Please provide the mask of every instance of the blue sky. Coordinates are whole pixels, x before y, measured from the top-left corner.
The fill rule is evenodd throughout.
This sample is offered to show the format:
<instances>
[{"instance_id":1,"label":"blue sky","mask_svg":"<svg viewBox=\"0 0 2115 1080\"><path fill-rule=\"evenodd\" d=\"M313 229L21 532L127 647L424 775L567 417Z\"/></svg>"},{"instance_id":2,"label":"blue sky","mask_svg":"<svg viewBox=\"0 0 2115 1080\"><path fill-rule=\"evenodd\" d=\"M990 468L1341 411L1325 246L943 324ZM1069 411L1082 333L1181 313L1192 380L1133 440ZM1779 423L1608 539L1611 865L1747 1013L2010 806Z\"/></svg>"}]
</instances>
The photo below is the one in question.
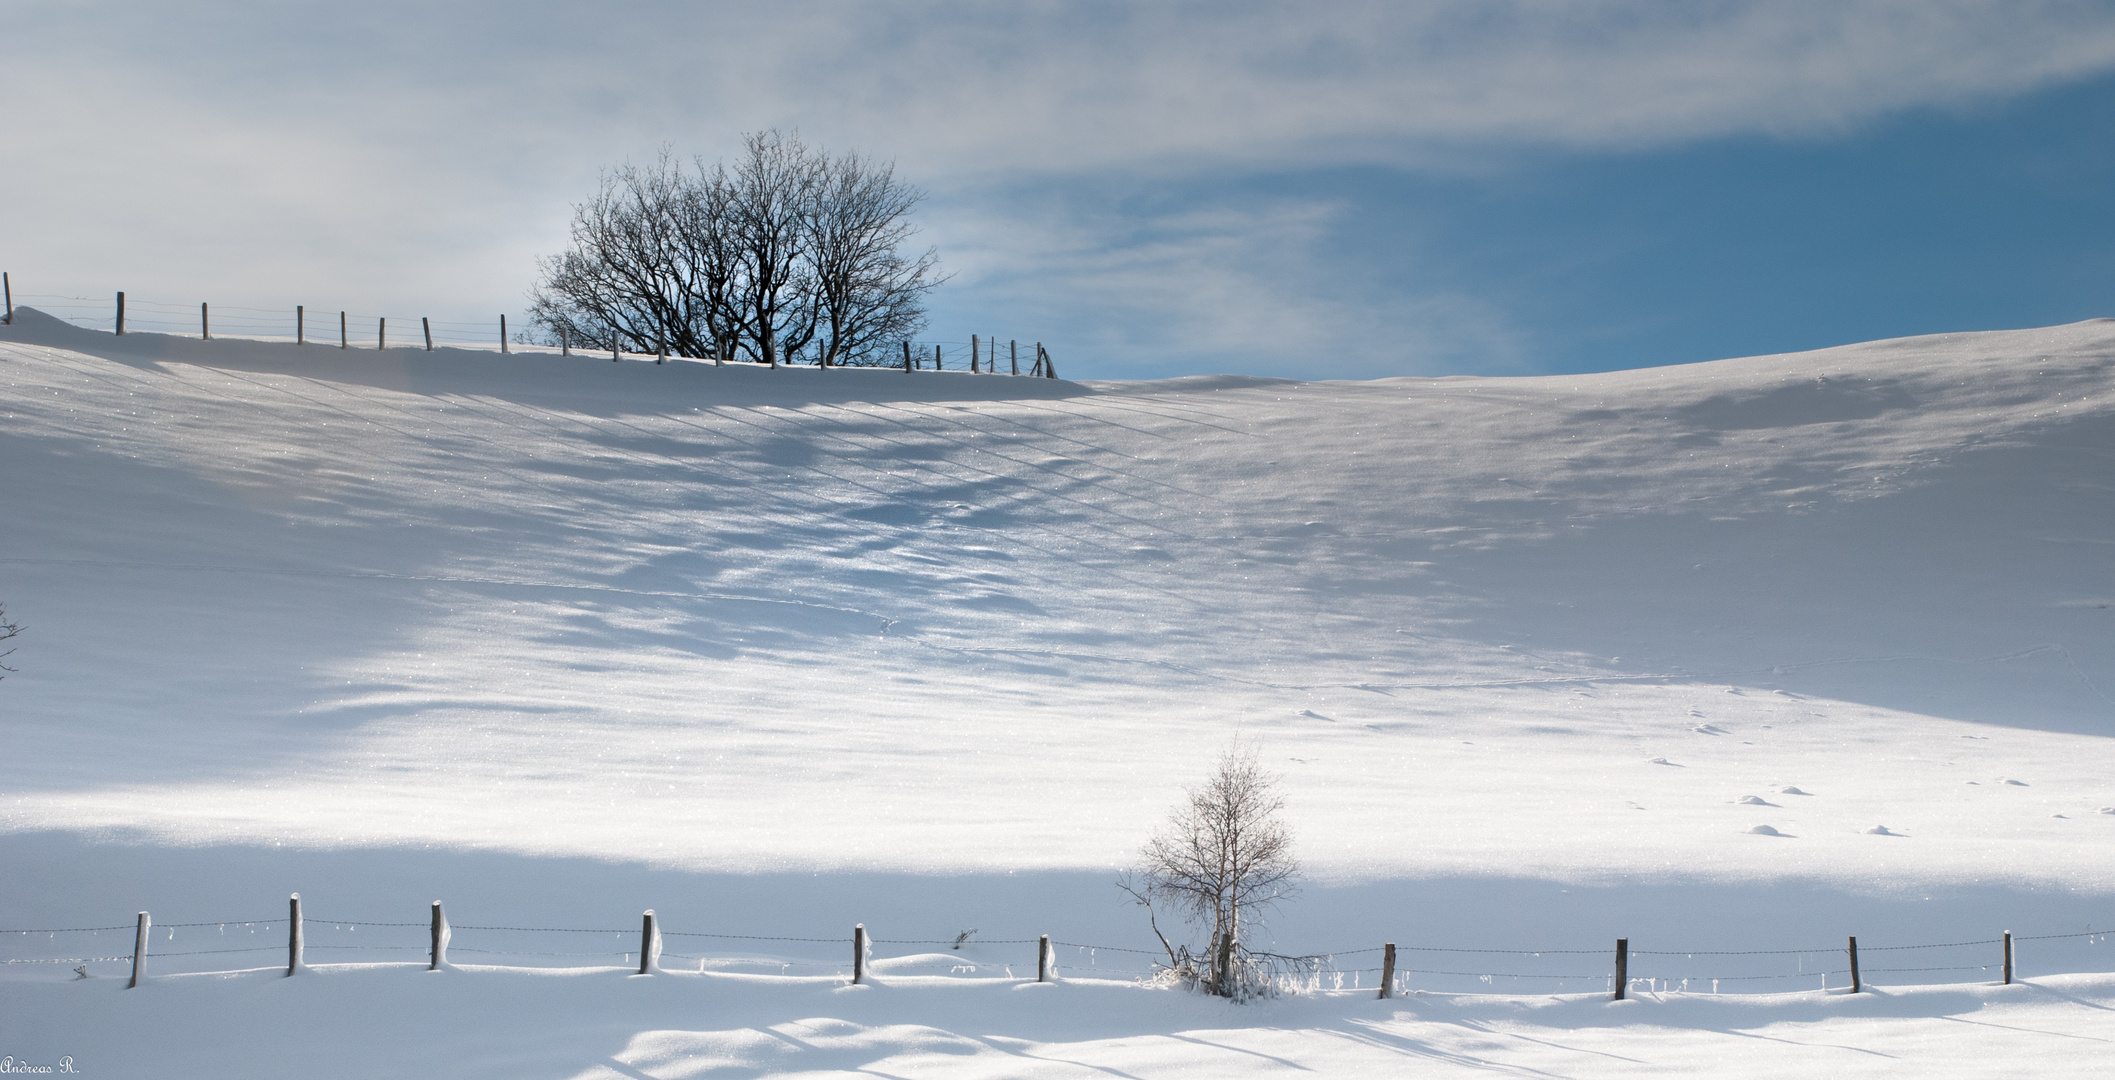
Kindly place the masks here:
<instances>
[{"instance_id":1,"label":"blue sky","mask_svg":"<svg viewBox=\"0 0 2115 1080\"><path fill-rule=\"evenodd\" d=\"M932 192L921 220L955 279L934 297L934 340L976 333L1048 342L1070 376L1129 377L1228 371L1307 378L1565 372L1691 361L1917 333L2037 325L2114 314L2115 6L2057 0L1640 3L1458 0L1372 4L852 3L376 4L224 3L202 13L149 4L27 1L11 12L0 98L11 103L0 153L0 260L21 295L129 295L170 305L323 309L471 322L513 312L599 169L661 147L717 158L749 130L788 126L821 143L895 157L902 175Z\"/></svg>"}]
</instances>

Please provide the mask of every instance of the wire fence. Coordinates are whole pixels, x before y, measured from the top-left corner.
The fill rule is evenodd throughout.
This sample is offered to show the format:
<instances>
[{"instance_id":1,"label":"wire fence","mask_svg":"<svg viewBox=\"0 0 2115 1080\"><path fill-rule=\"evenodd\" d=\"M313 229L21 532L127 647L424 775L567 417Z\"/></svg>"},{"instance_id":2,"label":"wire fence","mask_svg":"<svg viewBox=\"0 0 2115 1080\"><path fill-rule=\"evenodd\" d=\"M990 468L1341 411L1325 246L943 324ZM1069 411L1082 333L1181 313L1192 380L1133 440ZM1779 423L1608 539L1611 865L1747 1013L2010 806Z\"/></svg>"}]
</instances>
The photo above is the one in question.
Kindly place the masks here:
<instances>
[{"instance_id":1,"label":"wire fence","mask_svg":"<svg viewBox=\"0 0 2115 1080\"><path fill-rule=\"evenodd\" d=\"M446 925L437 959L447 965L639 971L643 946L655 972L836 980L854 978L853 936L777 935L671 929L649 918L645 927L585 927L471 923ZM1296 962L1273 975L1275 989L1289 993L1377 992L1385 980L1392 991L1545 995L1612 993L1616 988L1616 950L1609 948L1487 948L1412 944L1344 949L1277 958ZM313 965L391 963L430 966L436 961L434 922L285 917L150 924L142 975L190 974ZM2099 950L2108 933L2087 931L1858 946L1863 984L1914 985L2007 980L2017 976L2110 970ZM1627 949L1628 993L1728 994L1847 990L1852 986L1848 944L1837 946L1761 950ZM1037 978L1043 938L984 938L969 930L950 938L870 938L862 960L868 977L1030 980ZM0 930L0 978L125 977L132 969L138 924ZM1167 956L1161 950L1050 939L1048 957L1055 977L1147 981L1165 976ZM1390 972L1382 958L1391 947L1396 961Z\"/></svg>"},{"instance_id":2,"label":"wire fence","mask_svg":"<svg viewBox=\"0 0 2115 1080\"><path fill-rule=\"evenodd\" d=\"M312 308L268 308L148 299L122 293L102 297L10 292L9 304L30 307L81 328L112 333L142 333L331 346L349 350L430 349L448 348L490 352L599 357L603 354L583 347L529 343L524 325L500 315L489 321L448 320ZM902 366L910 370L956 370L1055 378L1055 364L1041 343L976 335L961 340L931 339L902 342L900 362L892 351L882 366ZM659 361L664 353L619 352L618 359ZM664 354L668 361L712 363L714 358ZM782 362L782 366L817 366L810 355Z\"/></svg>"}]
</instances>

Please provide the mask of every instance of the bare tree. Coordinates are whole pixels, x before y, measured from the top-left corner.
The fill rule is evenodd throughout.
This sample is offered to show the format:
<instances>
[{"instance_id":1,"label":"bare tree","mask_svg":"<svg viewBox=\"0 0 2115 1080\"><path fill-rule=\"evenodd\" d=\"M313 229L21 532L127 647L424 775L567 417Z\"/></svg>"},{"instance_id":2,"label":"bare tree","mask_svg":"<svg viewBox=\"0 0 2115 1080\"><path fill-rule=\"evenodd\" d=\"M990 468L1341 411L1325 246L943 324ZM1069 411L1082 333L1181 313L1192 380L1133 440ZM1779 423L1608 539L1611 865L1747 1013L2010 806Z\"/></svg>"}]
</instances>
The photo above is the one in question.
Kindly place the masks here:
<instances>
[{"instance_id":1,"label":"bare tree","mask_svg":"<svg viewBox=\"0 0 2115 1080\"><path fill-rule=\"evenodd\" d=\"M625 166L604 175L597 197L575 207L570 250L541 263L542 278L531 294L531 323L546 342L564 338L588 347L669 348L681 354L778 363L802 357L827 365L889 362L886 349L923 329L923 296L942 281L933 251L909 258L901 250L915 232L908 217L924 195L894 178L893 169L852 152L836 158L775 129L748 136L735 163L682 167L667 151L650 167Z\"/></svg>"},{"instance_id":2,"label":"bare tree","mask_svg":"<svg viewBox=\"0 0 2115 1080\"><path fill-rule=\"evenodd\" d=\"M19 625L9 621L6 615L4 604L0 604L0 642L5 642L16 637L21 633L23 628ZM11 647L4 652L0 652L0 661L12 654L15 650ZM12 672L17 670L0 663L0 671Z\"/></svg>"},{"instance_id":3,"label":"bare tree","mask_svg":"<svg viewBox=\"0 0 2115 1080\"><path fill-rule=\"evenodd\" d=\"M914 337L924 324L922 297L945 278L938 276L936 251L929 249L912 259L901 253L914 231L908 217L923 195L895 179L892 166L849 154L827 163L818 199L812 204L809 221L816 295L818 354L823 365L873 360L894 344Z\"/></svg>"},{"instance_id":4,"label":"bare tree","mask_svg":"<svg viewBox=\"0 0 2115 1080\"><path fill-rule=\"evenodd\" d=\"M1167 825L1141 849L1139 866L1118 884L1146 908L1155 933L1168 953L1170 970L1213 994L1244 999L1259 990L1241 938L1250 918L1295 892L1298 866L1291 852L1291 835L1279 817L1284 805L1275 778L1261 771L1254 748L1236 744L1223 753L1205 784L1188 790L1185 802L1173 812ZM1193 925L1210 929L1210 943L1201 966L1185 947L1178 949L1161 932L1154 913L1156 903L1171 909Z\"/></svg>"},{"instance_id":5,"label":"bare tree","mask_svg":"<svg viewBox=\"0 0 2115 1080\"><path fill-rule=\"evenodd\" d=\"M543 279L531 295L530 321L554 341L561 336L578 346L652 353L664 346L682 355L706 356L714 344L730 336L726 318L733 269L728 242L712 230L725 224L715 200L725 192L686 173L666 150L651 167L625 166L604 175L596 198L575 207L570 250L542 262Z\"/></svg>"}]
</instances>

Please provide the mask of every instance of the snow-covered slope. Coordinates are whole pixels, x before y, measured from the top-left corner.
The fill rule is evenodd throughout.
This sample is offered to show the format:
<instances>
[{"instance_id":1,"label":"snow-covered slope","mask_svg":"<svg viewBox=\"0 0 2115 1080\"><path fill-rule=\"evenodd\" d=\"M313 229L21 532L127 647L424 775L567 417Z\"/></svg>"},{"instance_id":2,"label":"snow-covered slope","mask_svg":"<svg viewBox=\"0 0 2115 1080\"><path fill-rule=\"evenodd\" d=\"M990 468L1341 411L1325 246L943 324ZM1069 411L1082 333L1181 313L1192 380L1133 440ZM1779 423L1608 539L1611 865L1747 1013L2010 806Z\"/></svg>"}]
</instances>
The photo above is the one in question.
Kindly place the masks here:
<instances>
[{"instance_id":1,"label":"snow-covered slope","mask_svg":"<svg viewBox=\"0 0 2115 1080\"><path fill-rule=\"evenodd\" d=\"M1317 884L1273 924L1288 948L1415 938L1505 946L1658 934L1698 948L1869 933L1987 936L2001 927L2072 930L2111 913L2115 718L2115 322L1882 342L1807 353L1584 376L1300 383L1241 377L1082 384L948 372L765 370L466 352L369 351L87 332L25 310L0 337L0 602L28 628L0 690L0 853L0 923L73 926L254 911L295 888L415 919L430 896L474 897L500 917L613 918L650 905L735 932L841 931L856 916L926 937L974 926L1138 944L1145 931L1106 882L1210 756L1238 734L1283 774L1298 842Z\"/></svg>"}]
</instances>

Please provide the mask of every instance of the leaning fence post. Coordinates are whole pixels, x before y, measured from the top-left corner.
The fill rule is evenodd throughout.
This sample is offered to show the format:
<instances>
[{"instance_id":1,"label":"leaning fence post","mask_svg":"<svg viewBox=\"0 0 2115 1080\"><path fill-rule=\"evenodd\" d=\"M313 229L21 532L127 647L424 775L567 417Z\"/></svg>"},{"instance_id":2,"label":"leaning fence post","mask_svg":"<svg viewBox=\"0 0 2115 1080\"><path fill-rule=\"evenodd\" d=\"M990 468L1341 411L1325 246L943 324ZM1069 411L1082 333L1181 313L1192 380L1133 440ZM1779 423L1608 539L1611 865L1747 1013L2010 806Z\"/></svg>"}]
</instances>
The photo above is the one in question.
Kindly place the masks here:
<instances>
[{"instance_id":1,"label":"leaning fence post","mask_svg":"<svg viewBox=\"0 0 2115 1080\"><path fill-rule=\"evenodd\" d=\"M305 307L297 304L297 345L305 345Z\"/></svg>"},{"instance_id":2,"label":"leaning fence post","mask_svg":"<svg viewBox=\"0 0 2115 1080\"><path fill-rule=\"evenodd\" d=\"M1396 945L1392 943L1385 943L1384 950L1382 977L1381 984L1378 995L1379 999L1388 999L1392 997L1393 982L1396 964Z\"/></svg>"},{"instance_id":3,"label":"leaning fence post","mask_svg":"<svg viewBox=\"0 0 2115 1080\"><path fill-rule=\"evenodd\" d=\"M431 945L429 970L439 970L446 961L446 951L452 932L445 918L442 901L435 899L431 906Z\"/></svg>"},{"instance_id":4,"label":"leaning fence post","mask_svg":"<svg viewBox=\"0 0 2115 1080\"><path fill-rule=\"evenodd\" d=\"M852 984L862 984L865 978L866 955L868 948L868 938L866 929L863 924L855 924Z\"/></svg>"},{"instance_id":5,"label":"leaning fence post","mask_svg":"<svg viewBox=\"0 0 2115 1080\"><path fill-rule=\"evenodd\" d=\"M2013 982L2014 972L2014 957L2013 936L2010 931L2004 931L2003 936L2003 983L2008 986Z\"/></svg>"},{"instance_id":6,"label":"leaning fence post","mask_svg":"<svg viewBox=\"0 0 2115 1080\"><path fill-rule=\"evenodd\" d=\"M1051 942L1048 934L1039 935L1038 950L1038 965L1037 982L1041 983L1049 981L1052 953Z\"/></svg>"},{"instance_id":7,"label":"leaning fence post","mask_svg":"<svg viewBox=\"0 0 2115 1080\"><path fill-rule=\"evenodd\" d=\"M121 337L125 332L125 294L122 290L116 293L116 311L115 334Z\"/></svg>"},{"instance_id":8,"label":"leaning fence post","mask_svg":"<svg viewBox=\"0 0 2115 1080\"><path fill-rule=\"evenodd\" d=\"M1848 936L1848 947L1849 969L1851 980L1851 993L1858 993L1862 991L1862 985L1856 936Z\"/></svg>"},{"instance_id":9,"label":"leaning fence post","mask_svg":"<svg viewBox=\"0 0 2115 1080\"><path fill-rule=\"evenodd\" d=\"M509 351L507 335L506 316L503 314L500 315L500 352L506 355Z\"/></svg>"},{"instance_id":10,"label":"leaning fence post","mask_svg":"<svg viewBox=\"0 0 2115 1080\"><path fill-rule=\"evenodd\" d=\"M140 983L143 972L143 965L150 937L151 919L147 911L138 912L135 946L132 962L132 970L128 988L136 988Z\"/></svg>"},{"instance_id":11,"label":"leaning fence post","mask_svg":"<svg viewBox=\"0 0 2115 1080\"><path fill-rule=\"evenodd\" d=\"M1055 374L1054 362L1039 341L1036 345L1040 365L1041 364L1045 378L1053 379L1057 378Z\"/></svg>"},{"instance_id":12,"label":"leaning fence post","mask_svg":"<svg viewBox=\"0 0 2115 1080\"><path fill-rule=\"evenodd\" d=\"M1614 989L1612 1000L1625 1000L1627 984L1628 938L1620 938L1616 940Z\"/></svg>"},{"instance_id":13,"label":"leaning fence post","mask_svg":"<svg viewBox=\"0 0 2115 1080\"><path fill-rule=\"evenodd\" d=\"M5 323L11 326L12 318L11 284L5 272L0 272L0 294L4 294L5 300Z\"/></svg>"},{"instance_id":14,"label":"leaning fence post","mask_svg":"<svg viewBox=\"0 0 2115 1080\"><path fill-rule=\"evenodd\" d=\"M424 336L426 351L433 351L433 342L430 324L430 317L422 317L422 328Z\"/></svg>"},{"instance_id":15,"label":"leaning fence post","mask_svg":"<svg viewBox=\"0 0 2115 1080\"><path fill-rule=\"evenodd\" d=\"M300 894L297 892L290 895L289 958L287 972L288 977L294 975L303 964L303 925Z\"/></svg>"},{"instance_id":16,"label":"leaning fence post","mask_svg":"<svg viewBox=\"0 0 2115 1080\"><path fill-rule=\"evenodd\" d=\"M656 933L654 909L646 909L643 915L642 941L640 953L640 962L637 974L648 976L653 959Z\"/></svg>"}]
</instances>

